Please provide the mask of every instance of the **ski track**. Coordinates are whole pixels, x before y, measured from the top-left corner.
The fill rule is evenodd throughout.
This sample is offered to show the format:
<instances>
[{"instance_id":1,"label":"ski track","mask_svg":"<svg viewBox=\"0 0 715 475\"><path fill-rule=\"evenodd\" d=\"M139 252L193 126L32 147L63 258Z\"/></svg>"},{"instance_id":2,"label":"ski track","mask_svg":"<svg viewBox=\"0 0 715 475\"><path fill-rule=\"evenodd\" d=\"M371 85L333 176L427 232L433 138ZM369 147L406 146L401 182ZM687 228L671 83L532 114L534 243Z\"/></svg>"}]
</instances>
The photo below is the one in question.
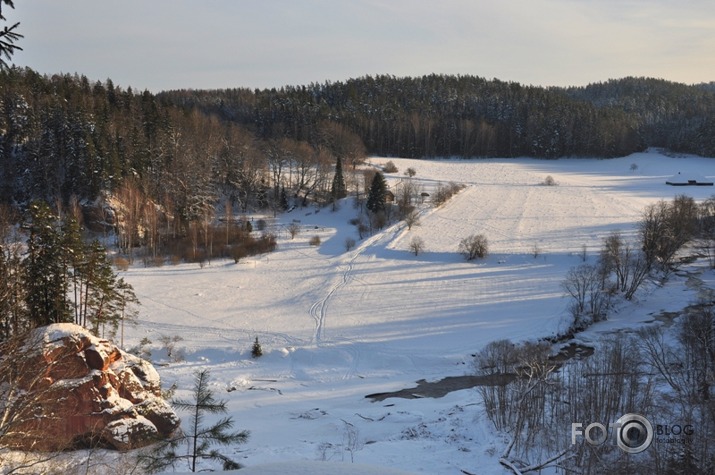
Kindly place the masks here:
<instances>
[{"instance_id":1,"label":"ski track","mask_svg":"<svg viewBox=\"0 0 715 475\"><path fill-rule=\"evenodd\" d=\"M356 261L368 254L367 260L373 259L375 253L367 252L371 249L385 248L388 243L394 241L400 230L404 227L404 223L397 223L367 239L351 253L349 258L337 267L340 277L329 289L325 296L312 304L308 312L316 325L312 341L319 347L327 347L340 346L340 350L349 354L349 363L348 368L341 378L345 380L355 377L361 357L360 342L346 337L334 338L330 340L325 339L328 317L328 311L330 300L340 291L350 284L353 279L353 272Z\"/></svg>"}]
</instances>

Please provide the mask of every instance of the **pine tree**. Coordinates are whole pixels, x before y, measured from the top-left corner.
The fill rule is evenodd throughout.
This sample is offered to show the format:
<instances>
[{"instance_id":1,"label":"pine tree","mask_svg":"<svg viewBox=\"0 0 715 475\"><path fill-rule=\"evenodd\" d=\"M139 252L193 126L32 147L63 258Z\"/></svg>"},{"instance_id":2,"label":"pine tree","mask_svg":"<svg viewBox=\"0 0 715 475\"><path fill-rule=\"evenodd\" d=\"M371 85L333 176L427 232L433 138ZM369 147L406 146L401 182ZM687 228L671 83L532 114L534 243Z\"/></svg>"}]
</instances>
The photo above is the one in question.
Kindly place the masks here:
<instances>
[{"instance_id":1,"label":"pine tree","mask_svg":"<svg viewBox=\"0 0 715 475\"><path fill-rule=\"evenodd\" d=\"M29 228L29 237L27 243L28 255L25 261L25 273L27 293L26 300L29 316L33 326L41 326L57 323L72 322L72 317L70 304L67 295L67 270L66 255L63 249L62 235L57 226L58 218L52 213L47 204L34 202L30 207L31 221Z\"/></svg>"},{"instance_id":2,"label":"pine tree","mask_svg":"<svg viewBox=\"0 0 715 475\"><path fill-rule=\"evenodd\" d=\"M96 240L87 247L85 258L85 265L81 272L81 284L82 294L80 298L81 309L80 314L82 325L88 328L96 335L103 336L108 325L110 336L114 336L122 320L127 317L126 308L129 304L138 303L132 287L122 279L118 279L106 254L106 249Z\"/></svg>"},{"instance_id":3,"label":"pine tree","mask_svg":"<svg viewBox=\"0 0 715 475\"><path fill-rule=\"evenodd\" d=\"M22 267L22 260L20 254L20 247L7 244L0 243L0 342L24 332L28 327L28 323L26 308L24 304L24 285Z\"/></svg>"},{"instance_id":4,"label":"pine tree","mask_svg":"<svg viewBox=\"0 0 715 475\"><path fill-rule=\"evenodd\" d=\"M333 178L331 190L331 197L334 202L347 196L346 187L343 175L342 166L342 160L338 157L337 159L334 178Z\"/></svg>"},{"instance_id":5,"label":"pine tree","mask_svg":"<svg viewBox=\"0 0 715 475\"><path fill-rule=\"evenodd\" d=\"M382 173L377 172L372 180L366 204L366 208L373 213L377 213L385 210L385 201L387 190L386 182Z\"/></svg>"},{"instance_id":6,"label":"pine tree","mask_svg":"<svg viewBox=\"0 0 715 475\"><path fill-rule=\"evenodd\" d=\"M25 251L23 244L19 242L14 224L15 216L9 207L0 204L0 342L13 336L23 333L29 326L25 304L25 289L23 272L22 257Z\"/></svg>"},{"instance_id":7,"label":"pine tree","mask_svg":"<svg viewBox=\"0 0 715 475\"><path fill-rule=\"evenodd\" d=\"M204 459L222 462L224 470L234 470L240 468L240 465L216 450L209 450L212 445L222 445L241 444L246 442L249 436L249 431L226 433L232 428L234 423L232 417L224 417L211 427L203 427L204 414L226 414L226 401L216 400L213 393L208 386L210 375L208 369L195 372L195 383L191 401L174 400L173 404L177 409L187 411L191 413L188 433L184 433L167 443L151 454L145 457L144 464L149 471L155 472L172 466L180 460L188 460L190 469L194 473L197 469L197 462ZM177 448L188 443L189 451L183 454L177 452Z\"/></svg>"},{"instance_id":8,"label":"pine tree","mask_svg":"<svg viewBox=\"0 0 715 475\"><path fill-rule=\"evenodd\" d=\"M78 221L73 218L67 218L62 226L62 232L63 254L65 255L66 271L71 283L71 287L70 292L73 298L74 322L79 325L83 325L80 314L81 289L80 280L80 275L85 266L85 246L82 240L81 232Z\"/></svg>"},{"instance_id":9,"label":"pine tree","mask_svg":"<svg viewBox=\"0 0 715 475\"><path fill-rule=\"evenodd\" d=\"M83 242L78 222L70 217L60 227L58 217L52 213L45 203L33 203L30 208L32 219L27 243L28 255L23 263L24 269L23 278L26 290L25 301L32 326L41 326L53 323L73 322L89 329L96 335L103 334L108 324L111 337L115 334L120 324L127 316L132 317L132 312L127 315L126 306L138 302L131 286L122 279L118 279L104 248L97 240L88 245Z\"/></svg>"}]
</instances>

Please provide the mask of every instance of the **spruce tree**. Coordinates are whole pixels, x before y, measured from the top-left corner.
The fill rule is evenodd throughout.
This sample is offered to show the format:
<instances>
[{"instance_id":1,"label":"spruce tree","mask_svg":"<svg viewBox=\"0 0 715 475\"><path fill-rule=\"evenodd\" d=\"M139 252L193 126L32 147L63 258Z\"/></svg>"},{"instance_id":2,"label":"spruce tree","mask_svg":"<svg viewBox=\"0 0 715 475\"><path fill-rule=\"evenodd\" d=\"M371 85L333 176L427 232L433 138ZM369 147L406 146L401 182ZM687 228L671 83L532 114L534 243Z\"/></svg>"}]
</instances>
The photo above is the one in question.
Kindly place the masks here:
<instances>
[{"instance_id":1,"label":"spruce tree","mask_svg":"<svg viewBox=\"0 0 715 475\"><path fill-rule=\"evenodd\" d=\"M280 208L285 211L289 208L289 204L287 194L284 186L281 188L280 197Z\"/></svg>"},{"instance_id":2,"label":"spruce tree","mask_svg":"<svg viewBox=\"0 0 715 475\"><path fill-rule=\"evenodd\" d=\"M377 213L385 210L385 201L387 190L386 182L382 173L377 172L372 180L366 204L366 208L373 213Z\"/></svg>"},{"instance_id":3,"label":"spruce tree","mask_svg":"<svg viewBox=\"0 0 715 475\"><path fill-rule=\"evenodd\" d=\"M338 157L337 159L334 178L333 178L331 190L331 197L334 202L347 196L346 187L343 175L342 166L342 160Z\"/></svg>"},{"instance_id":4,"label":"spruce tree","mask_svg":"<svg viewBox=\"0 0 715 475\"><path fill-rule=\"evenodd\" d=\"M144 465L151 472L162 470L175 464L180 460L188 460L190 471L195 472L197 468L197 463L201 460L210 460L222 462L224 470L235 470L242 466L216 450L210 450L211 445L222 445L241 444L246 442L249 436L249 431L233 432L226 432L232 428L234 423L232 417L224 417L215 424L209 427L204 427L204 414L226 414L226 401L216 400L213 393L209 387L210 372L205 369L195 373L195 383L192 393L192 401L177 400L171 401L177 409L186 411L191 413L188 430L148 455L144 457ZM188 453L179 453L177 449L188 444L189 448Z\"/></svg>"},{"instance_id":5,"label":"spruce tree","mask_svg":"<svg viewBox=\"0 0 715 475\"><path fill-rule=\"evenodd\" d=\"M257 336L256 338L255 336L255 340L253 344L251 353L253 358L257 358L262 356L263 355L263 351L260 343Z\"/></svg>"},{"instance_id":6,"label":"spruce tree","mask_svg":"<svg viewBox=\"0 0 715 475\"><path fill-rule=\"evenodd\" d=\"M16 22L10 27L5 26L4 28L0 29L0 69L10 68L6 61L10 61L14 53L18 50L22 50L23 49L14 43L24 36L16 31L16 29L20 23ZM2 11L2 7L3 3L14 9L13 0L0 0L0 20L7 21Z\"/></svg>"}]
</instances>

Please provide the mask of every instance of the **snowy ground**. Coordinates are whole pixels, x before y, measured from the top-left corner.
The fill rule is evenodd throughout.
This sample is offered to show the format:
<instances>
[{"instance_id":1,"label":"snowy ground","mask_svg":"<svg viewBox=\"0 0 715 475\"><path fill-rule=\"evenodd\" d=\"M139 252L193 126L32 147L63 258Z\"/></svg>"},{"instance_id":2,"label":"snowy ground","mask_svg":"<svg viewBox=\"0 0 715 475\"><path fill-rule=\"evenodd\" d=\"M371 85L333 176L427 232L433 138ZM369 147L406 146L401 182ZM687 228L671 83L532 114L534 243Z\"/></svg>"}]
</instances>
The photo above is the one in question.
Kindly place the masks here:
<instances>
[{"instance_id":1,"label":"snowy ground","mask_svg":"<svg viewBox=\"0 0 715 475\"><path fill-rule=\"evenodd\" d=\"M568 269L580 263L584 245L592 261L604 237L615 229L631 237L646 205L684 193L700 200L715 193L714 187L670 187L664 181L678 172L715 177L715 161L696 157L666 157L654 151L613 160L577 159L550 161L526 159L431 161L392 159L401 172L387 176L393 186L409 166L418 171L413 179L429 192L439 182L461 182L467 187L441 208L422 207L421 223L410 231L400 223L361 241L348 221L357 215L349 200L338 211L298 209L278 218L277 226L299 220L303 231L293 239L281 231L277 252L238 263L219 261L202 268L195 264L152 268L135 267L124 273L142 303L138 326L125 329L125 348L135 346L144 336L154 341L154 362L166 361L158 343L161 336L184 338L176 344L186 359L158 367L164 386L178 385L177 396L188 399L195 369L210 368L215 395L226 401L238 428L252 431L247 444L226 451L254 474L284 473L271 464L290 462L294 473L320 473L314 463L322 461L363 464L352 472L325 463L326 473L393 473L398 470L416 474L505 473L497 460L505 442L482 416L476 390L461 390L438 399L390 399L374 403L365 395L414 387L416 381L470 373L472 354L494 339L534 339L555 334L567 325L567 301L560 286ZM673 278L663 287L650 286L634 303L621 306L609 320L590 329L581 339L596 340L600 333L649 322L654 312L679 309L696 298L693 290L685 290L682 280ZM459 240L475 232L487 236L491 255L484 261L467 262L456 252ZM407 248L414 235L423 238L427 250L416 257ZM255 336L260 340L265 356L253 360L249 353ZM345 237L354 237L358 245L346 253ZM540 185L548 174L556 180L557 186ZM317 235L322 241L320 247L309 246L309 239ZM300 470L296 462L311 462ZM387 160L371 159L377 166ZM365 465L384 468L370 471Z\"/></svg>"}]
</instances>

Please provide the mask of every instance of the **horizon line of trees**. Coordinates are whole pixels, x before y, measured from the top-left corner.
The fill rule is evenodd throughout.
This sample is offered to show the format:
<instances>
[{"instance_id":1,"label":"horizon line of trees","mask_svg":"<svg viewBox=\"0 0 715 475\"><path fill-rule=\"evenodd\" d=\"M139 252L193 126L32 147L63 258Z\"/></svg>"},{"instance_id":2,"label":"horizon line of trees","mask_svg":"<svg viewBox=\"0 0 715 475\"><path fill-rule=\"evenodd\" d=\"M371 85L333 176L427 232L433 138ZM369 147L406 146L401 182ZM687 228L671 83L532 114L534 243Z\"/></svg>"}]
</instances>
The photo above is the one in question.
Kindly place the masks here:
<instances>
[{"instance_id":1,"label":"horizon line of trees","mask_svg":"<svg viewBox=\"0 0 715 475\"><path fill-rule=\"evenodd\" d=\"M315 133L315 125L326 119L337 122L361 138L370 154L416 158L443 156L476 157L508 157L527 156L553 158L568 156L609 157L621 156L642 150L648 146L666 147L675 151L715 156L715 90L713 83L690 86L658 79L629 77L577 88L538 87L473 76L431 74L420 77L368 76L342 81L267 89L175 90L158 93L160 99L185 108L201 110L246 127L261 137L283 136L308 141Z\"/></svg>"}]
</instances>

